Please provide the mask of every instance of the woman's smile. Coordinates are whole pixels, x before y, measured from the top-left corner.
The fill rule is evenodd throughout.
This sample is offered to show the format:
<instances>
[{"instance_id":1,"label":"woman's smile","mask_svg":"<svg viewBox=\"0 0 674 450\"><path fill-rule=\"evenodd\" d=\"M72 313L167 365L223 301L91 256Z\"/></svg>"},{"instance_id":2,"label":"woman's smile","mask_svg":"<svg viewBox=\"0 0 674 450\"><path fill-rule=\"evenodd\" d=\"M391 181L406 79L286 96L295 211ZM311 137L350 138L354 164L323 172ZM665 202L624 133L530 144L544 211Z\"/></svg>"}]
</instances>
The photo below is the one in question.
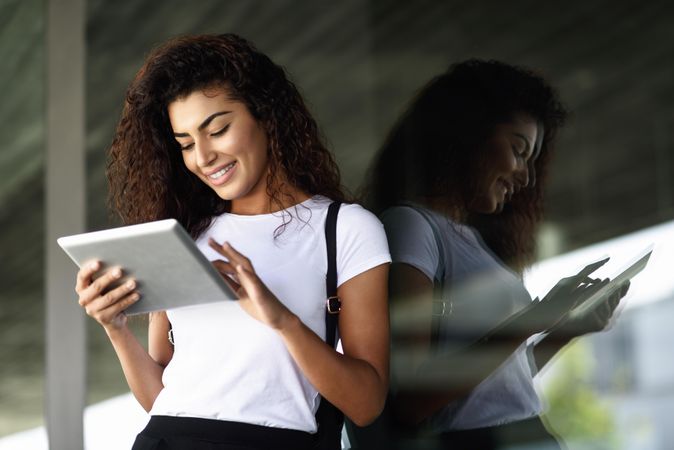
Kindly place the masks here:
<instances>
[{"instance_id":1,"label":"woman's smile","mask_svg":"<svg viewBox=\"0 0 674 450\"><path fill-rule=\"evenodd\" d=\"M219 186L222 185L228 181L233 177L236 167L236 161L234 161L221 168L207 175L210 183L215 186Z\"/></svg>"}]
</instances>

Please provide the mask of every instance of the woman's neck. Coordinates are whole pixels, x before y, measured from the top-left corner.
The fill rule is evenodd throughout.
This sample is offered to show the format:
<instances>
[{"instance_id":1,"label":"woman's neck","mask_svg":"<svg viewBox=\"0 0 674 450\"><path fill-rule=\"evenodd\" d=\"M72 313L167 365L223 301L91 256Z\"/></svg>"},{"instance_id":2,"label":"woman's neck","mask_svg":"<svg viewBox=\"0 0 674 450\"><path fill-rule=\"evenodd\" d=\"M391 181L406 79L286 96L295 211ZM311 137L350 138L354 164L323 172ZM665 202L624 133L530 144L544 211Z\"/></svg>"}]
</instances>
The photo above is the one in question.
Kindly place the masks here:
<instances>
[{"instance_id":1,"label":"woman's neck","mask_svg":"<svg viewBox=\"0 0 674 450\"><path fill-rule=\"evenodd\" d=\"M296 187L282 184L274 191L278 194L276 199L272 199L265 190L264 195L259 195L242 199L235 199L231 201L230 212L239 215L259 215L272 213L286 209L295 205L301 203L310 198L310 195Z\"/></svg>"},{"instance_id":2,"label":"woman's neck","mask_svg":"<svg viewBox=\"0 0 674 450\"><path fill-rule=\"evenodd\" d=\"M458 223L465 223L468 217L465 211L460 207L450 202L449 203L445 197L420 197L414 200L416 202L427 208L437 212L445 216Z\"/></svg>"}]
</instances>

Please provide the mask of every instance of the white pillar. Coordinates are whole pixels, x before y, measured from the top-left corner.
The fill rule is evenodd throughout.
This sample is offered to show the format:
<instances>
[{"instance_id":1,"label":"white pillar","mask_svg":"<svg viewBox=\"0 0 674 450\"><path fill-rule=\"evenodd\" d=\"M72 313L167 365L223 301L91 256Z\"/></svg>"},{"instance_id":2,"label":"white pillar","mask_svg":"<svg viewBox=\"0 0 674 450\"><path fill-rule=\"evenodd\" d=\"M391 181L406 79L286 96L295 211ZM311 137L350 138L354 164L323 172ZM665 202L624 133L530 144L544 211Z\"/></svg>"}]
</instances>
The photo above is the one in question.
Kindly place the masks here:
<instances>
[{"instance_id":1,"label":"white pillar","mask_svg":"<svg viewBox=\"0 0 674 450\"><path fill-rule=\"evenodd\" d=\"M46 97L47 123L46 142L46 243L46 390L45 416L51 450L83 450L83 413L86 395L86 338L84 317L77 303L74 288L75 266L56 244L57 237L82 232L85 228L85 80L84 71L85 49L85 0L48 0L47 4L46 39L46 78L47 82Z\"/></svg>"}]
</instances>

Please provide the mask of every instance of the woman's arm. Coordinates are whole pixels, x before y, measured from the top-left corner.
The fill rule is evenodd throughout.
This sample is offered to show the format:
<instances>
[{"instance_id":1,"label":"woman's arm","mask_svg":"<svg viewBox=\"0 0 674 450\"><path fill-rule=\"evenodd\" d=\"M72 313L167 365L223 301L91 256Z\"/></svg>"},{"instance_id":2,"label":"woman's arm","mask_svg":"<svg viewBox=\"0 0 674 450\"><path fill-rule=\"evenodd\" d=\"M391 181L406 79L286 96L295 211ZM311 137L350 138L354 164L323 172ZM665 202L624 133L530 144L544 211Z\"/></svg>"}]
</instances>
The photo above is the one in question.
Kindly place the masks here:
<instances>
[{"instance_id":1,"label":"woman's arm","mask_svg":"<svg viewBox=\"0 0 674 450\"><path fill-rule=\"evenodd\" d=\"M392 263L389 283L393 320L394 352L392 356L394 377L399 380L393 403L394 413L402 423L413 425L420 422L451 402L464 397L497 368L532 334L531 330L515 323L502 327L496 332L467 348L431 355L431 335L433 283L427 276L413 266L403 263Z\"/></svg>"},{"instance_id":2,"label":"woman's arm","mask_svg":"<svg viewBox=\"0 0 674 450\"><path fill-rule=\"evenodd\" d=\"M402 423L416 424L452 401L463 398L496 369L523 343L532 335L546 330L553 329L547 346L538 348L537 363L540 357L548 358L569 341L569 330L573 328L570 322L564 322L571 308L602 285L594 280L588 280L584 273L563 279L540 301L533 302L528 306L510 317L504 317L500 323L467 348L446 349L441 353L431 353L430 332L431 328L433 289L432 281L420 271L408 264L394 263L391 268L390 287L392 304L395 311L401 303L406 305L404 317L418 317L415 321L416 333L406 332L401 339L395 339L396 349L405 349L411 346L417 353L404 352L405 359L401 360L397 354L393 355L395 377L403 381L396 395L394 409ZM396 315L394 311L393 332L394 337L398 335ZM407 376L398 378L398 366Z\"/></svg>"},{"instance_id":3,"label":"woman's arm","mask_svg":"<svg viewBox=\"0 0 674 450\"><path fill-rule=\"evenodd\" d=\"M128 385L137 400L146 412L150 411L159 393L163 388L162 375L168 360L159 362L152 357L152 353L165 357L169 352L158 350L155 343L153 352L153 340L152 335L156 333L155 328L163 328L163 319L150 315L149 332L150 353L141 345L135 336L126 326L120 329L111 330L105 329L118 357Z\"/></svg>"},{"instance_id":4,"label":"woman's arm","mask_svg":"<svg viewBox=\"0 0 674 450\"><path fill-rule=\"evenodd\" d=\"M309 380L323 396L337 407L357 425L364 426L373 421L382 412L388 388L389 366L389 322L386 285L388 274L388 263L371 269L354 277L341 285L337 291L342 304L339 320L339 329L344 355L340 354L331 348L296 317L288 325L279 330L291 354Z\"/></svg>"},{"instance_id":5,"label":"woman's arm","mask_svg":"<svg viewBox=\"0 0 674 450\"><path fill-rule=\"evenodd\" d=\"M151 351L157 357L159 362L155 361L139 342L127 326L127 318L123 311L141 297L135 290L135 281L129 279L125 284L106 292L107 288L122 277L122 268L114 268L94 281L92 277L101 267L100 262L94 261L86 265L78 272L76 290L79 296L79 303L90 317L95 319L105 330L119 359L128 384L135 397L146 411L150 410L158 394L163 387L161 378L165 364L170 360L169 352L159 344L152 345L153 337L169 324L165 317L162 320L161 314L150 319L150 343Z\"/></svg>"},{"instance_id":6,"label":"woman's arm","mask_svg":"<svg viewBox=\"0 0 674 450\"><path fill-rule=\"evenodd\" d=\"M363 426L373 421L380 413L383 408L388 388L389 329L387 290L388 264L379 265L352 278L339 286L338 292L342 305L339 321L339 328L344 354L339 353L329 346L279 301L257 276L250 261L226 243L221 246L212 241L210 245L230 261L217 261L213 263L239 295L239 303L250 315L278 332L291 355L307 378L323 397L332 403L356 424ZM227 275L235 275L240 283L236 283Z\"/></svg>"}]
</instances>

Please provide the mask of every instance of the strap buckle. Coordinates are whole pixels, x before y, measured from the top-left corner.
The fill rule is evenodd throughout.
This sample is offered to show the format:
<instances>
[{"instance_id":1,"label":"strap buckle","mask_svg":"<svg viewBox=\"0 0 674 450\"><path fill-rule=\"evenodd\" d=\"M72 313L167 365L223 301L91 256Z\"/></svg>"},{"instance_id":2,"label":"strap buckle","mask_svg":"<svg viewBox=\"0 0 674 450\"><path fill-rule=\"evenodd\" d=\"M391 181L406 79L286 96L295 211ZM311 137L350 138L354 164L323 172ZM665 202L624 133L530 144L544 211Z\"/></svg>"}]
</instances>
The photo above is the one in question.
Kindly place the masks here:
<instances>
[{"instance_id":1,"label":"strap buckle","mask_svg":"<svg viewBox=\"0 0 674 450\"><path fill-rule=\"evenodd\" d=\"M452 301L437 300L433 300L432 311L432 315L436 317L447 317L453 314L453 305Z\"/></svg>"},{"instance_id":2,"label":"strap buckle","mask_svg":"<svg viewBox=\"0 0 674 450\"><path fill-rule=\"evenodd\" d=\"M172 328L168 330L168 341L173 345L175 345L173 334L173 332Z\"/></svg>"},{"instance_id":3,"label":"strap buckle","mask_svg":"<svg viewBox=\"0 0 674 450\"><path fill-rule=\"evenodd\" d=\"M327 310L329 314L338 314L341 310L341 301L338 296L331 296L327 298L326 303Z\"/></svg>"}]
</instances>

